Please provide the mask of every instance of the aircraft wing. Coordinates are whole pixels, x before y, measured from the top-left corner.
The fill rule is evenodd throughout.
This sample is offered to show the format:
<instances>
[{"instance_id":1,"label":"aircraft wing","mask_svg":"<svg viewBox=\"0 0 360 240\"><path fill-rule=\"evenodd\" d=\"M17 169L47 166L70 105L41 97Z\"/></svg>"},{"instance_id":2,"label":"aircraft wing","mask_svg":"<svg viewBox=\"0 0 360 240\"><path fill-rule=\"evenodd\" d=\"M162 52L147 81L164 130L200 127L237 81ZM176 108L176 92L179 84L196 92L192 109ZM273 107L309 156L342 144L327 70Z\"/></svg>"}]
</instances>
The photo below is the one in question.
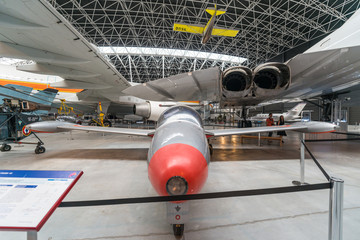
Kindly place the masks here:
<instances>
[{"instance_id":1,"label":"aircraft wing","mask_svg":"<svg viewBox=\"0 0 360 240\"><path fill-rule=\"evenodd\" d=\"M206 135L215 136L213 137L222 136L236 135L249 134L255 133L270 132L275 131L296 130L303 130L309 128L305 125L294 126L290 125L281 125L281 126L261 127L242 128L222 129L206 130Z\"/></svg>"},{"instance_id":2,"label":"aircraft wing","mask_svg":"<svg viewBox=\"0 0 360 240\"><path fill-rule=\"evenodd\" d=\"M57 127L58 129L70 131L74 130L85 131L97 132L108 133L112 133L128 135L141 136L149 136L153 135L154 130L144 129L140 129L120 128L113 128L103 127L91 126L87 126L72 124L65 124Z\"/></svg>"},{"instance_id":3,"label":"aircraft wing","mask_svg":"<svg viewBox=\"0 0 360 240\"><path fill-rule=\"evenodd\" d=\"M190 24L174 23L173 28L174 31L186 32L190 33L199 34L203 34L205 26L203 25L197 25L193 24L193 25Z\"/></svg>"},{"instance_id":4,"label":"aircraft wing","mask_svg":"<svg viewBox=\"0 0 360 240\"><path fill-rule=\"evenodd\" d=\"M267 94L269 89L264 89L261 95L247 98L240 96L234 102L239 105L246 104L251 105L266 101L278 99L289 99L298 98L305 99L340 91L360 84L360 31L358 26L360 19L360 10L357 10L349 20L341 27L302 54L297 55L285 64L290 67L291 77L291 82L287 88L280 91L275 95ZM205 70L201 70L193 72L197 80L196 84L186 81L178 87L177 78L183 78L184 74L178 75L163 79L156 80L136 88L132 87L123 91L134 96L140 97L145 95L148 100L169 100L184 101L188 100L211 101L219 101L221 97L222 85L222 74L213 75L209 79ZM211 89L214 94L219 93L218 98L207 98ZM188 92L192 94L181 94ZM189 96L193 98L186 98Z\"/></svg>"},{"instance_id":5,"label":"aircraft wing","mask_svg":"<svg viewBox=\"0 0 360 240\"><path fill-rule=\"evenodd\" d=\"M36 63L28 65L18 66L16 69L33 73L59 76L65 79L62 85L58 83L57 87L61 87L81 89L112 89L118 92L130 86L127 81L116 69L98 50L94 45L90 43L60 14L56 11L48 1L44 0L31 0L27 1L17 0L5 1L0 5L0 56L5 57L22 59L35 61Z\"/></svg>"},{"instance_id":6,"label":"aircraft wing","mask_svg":"<svg viewBox=\"0 0 360 240\"><path fill-rule=\"evenodd\" d=\"M157 101L189 101L198 100L217 101L220 94L218 85L218 81L221 76L221 72L219 68L210 68L208 69L202 70L176 75L130 87L123 91L123 93L145 99Z\"/></svg>"},{"instance_id":7,"label":"aircraft wing","mask_svg":"<svg viewBox=\"0 0 360 240\"><path fill-rule=\"evenodd\" d=\"M235 37L239 31L240 30L230 29L223 28L217 27L215 26L212 31L211 35L218 36L224 36L231 37Z\"/></svg>"}]
</instances>

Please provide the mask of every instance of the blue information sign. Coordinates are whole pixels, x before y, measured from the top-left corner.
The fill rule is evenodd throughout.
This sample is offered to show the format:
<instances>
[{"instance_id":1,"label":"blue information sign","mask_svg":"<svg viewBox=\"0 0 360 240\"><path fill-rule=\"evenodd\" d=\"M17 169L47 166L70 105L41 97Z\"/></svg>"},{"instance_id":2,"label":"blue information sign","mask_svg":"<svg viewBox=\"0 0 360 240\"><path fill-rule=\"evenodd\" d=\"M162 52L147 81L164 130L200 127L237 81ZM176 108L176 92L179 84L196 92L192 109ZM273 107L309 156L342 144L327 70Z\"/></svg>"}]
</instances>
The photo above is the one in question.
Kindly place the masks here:
<instances>
[{"instance_id":1,"label":"blue information sign","mask_svg":"<svg viewBox=\"0 0 360 240\"><path fill-rule=\"evenodd\" d=\"M34 230L39 231L44 224L79 179L83 173L82 171L53 171L31 170L0 170L0 229L11 230L25 230L23 231Z\"/></svg>"}]
</instances>

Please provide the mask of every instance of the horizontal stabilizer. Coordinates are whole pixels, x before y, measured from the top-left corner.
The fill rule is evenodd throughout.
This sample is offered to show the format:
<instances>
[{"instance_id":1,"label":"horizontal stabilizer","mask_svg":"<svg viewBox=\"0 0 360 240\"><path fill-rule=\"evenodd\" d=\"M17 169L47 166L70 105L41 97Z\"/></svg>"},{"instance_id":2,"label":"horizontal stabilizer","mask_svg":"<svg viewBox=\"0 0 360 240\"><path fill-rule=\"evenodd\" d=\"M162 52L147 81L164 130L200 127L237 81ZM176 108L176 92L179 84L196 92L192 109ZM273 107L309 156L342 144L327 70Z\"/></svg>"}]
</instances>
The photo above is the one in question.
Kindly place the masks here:
<instances>
[{"instance_id":1,"label":"horizontal stabilizer","mask_svg":"<svg viewBox=\"0 0 360 240\"><path fill-rule=\"evenodd\" d=\"M235 37L239 31L239 30L232 29L228 29L222 28L214 27L212 31L212 35L216 36L220 36Z\"/></svg>"},{"instance_id":2,"label":"horizontal stabilizer","mask_svg":"<svg viewBox=\"0 0 360 240\"><path fill-rule=\"evenodd\" d=\"M173 29L174 31L187 32L197 34L203 34L205 26L201 25L193 25L177 23L174 23Z\"/></svg>"},{"instance_id":3,"label":"horizontal stabilizer","mask_svg":"<svg viewBox=\"0 0 360 240\"><path fill-rule=\"evenodd\" d=\"M215 13L216 10L216 16L224 14L226 12L225 9L214 10L216 9L214 8L207 8L206 11L207 12L211 15L214 15Z\"/></svg>"}]
</instances>

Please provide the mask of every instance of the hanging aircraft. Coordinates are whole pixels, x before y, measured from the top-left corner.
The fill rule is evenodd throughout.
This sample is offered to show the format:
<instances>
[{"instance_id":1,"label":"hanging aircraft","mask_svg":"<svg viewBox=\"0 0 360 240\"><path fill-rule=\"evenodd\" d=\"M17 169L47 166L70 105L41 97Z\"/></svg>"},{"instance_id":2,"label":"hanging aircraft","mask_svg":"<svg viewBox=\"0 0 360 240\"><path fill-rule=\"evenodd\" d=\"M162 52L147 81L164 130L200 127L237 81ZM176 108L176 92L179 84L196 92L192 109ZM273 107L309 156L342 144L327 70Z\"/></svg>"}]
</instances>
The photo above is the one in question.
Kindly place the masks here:
<instances>
[{"instance_id":1,"label":"hanging aircraft","mask_svg":"<svg viewBox=\"0 0 360 240\"><path fill-rule=\"evenodd\" d=\"M278 121L281 115L283 115L286 122L293 121L300 119L300 115L302 111L306 105L306 103L300 103L288 111L283 113L272 113L272 114L274 121ZM266 120L268 117L269 113L261 113L249 118L249 120L254 121L266 121Z\"/></svg>"},{"instance_id":2,"label":"hanging aircraft","mask_svg":"<svg viewBox=\"0 0 360 240\"><path fill-rule=\"evenodd\" d=\"M333 124L324 122L299 122L292 125L287 125L267 127L223 129L205 130L200 116L193 108L186 106L174 106L164 111L157 122L157 126L155 130L121 128L106 128L78 125L66 122L54 121L49 121L33 123L26 126L27 130L39 133L62 132L75 130L122 134L142 136L147 136L152 138L148 153L148 173L149 179L156 192L161 196L192 194L196 194L201 190L207 179L211 152L208 140L213 137L265 132L283 130L292 130L307 133L321 133L334 131L339 127ZM182 235L184 230L184 224L186 220L186 212L188 208L185 203L167 203L168 216L172 213L174 208L180 208L169 220L169 223L173 224L174 235Z\"/></svg>"},{"instance_id":3,"label":"hanging aircraft","mask_svg":"<svg viewBox=\"0 0 360 240\"><path fill-rule=\"evenodd\" d=\"M222 28L215 26L216 17L225 13L226 13L225 9L217 9L217 5L215 4L214 8L207 8L206 11L208 13L212 16L206 25L194 24L192 24L174 23L173 28L174 31L186 32L188 33L199 34L203 36L201 42L202 44L206 44L212 35L213 36L218 36L235 37L239 31L240 30Z\"/></svg>"}]
</instances>

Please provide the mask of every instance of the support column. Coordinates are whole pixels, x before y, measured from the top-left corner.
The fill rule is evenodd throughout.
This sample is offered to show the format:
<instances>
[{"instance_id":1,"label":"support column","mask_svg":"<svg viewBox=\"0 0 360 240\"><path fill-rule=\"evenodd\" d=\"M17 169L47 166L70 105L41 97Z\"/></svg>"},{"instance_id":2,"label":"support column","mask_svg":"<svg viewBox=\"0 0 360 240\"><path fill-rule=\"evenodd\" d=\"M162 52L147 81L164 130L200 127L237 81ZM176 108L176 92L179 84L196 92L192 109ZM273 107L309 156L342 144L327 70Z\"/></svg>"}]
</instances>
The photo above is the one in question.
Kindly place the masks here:
<instances>
[{"instance_id":1,"label":"support column","mask_svg":"<svg viewBox=\"0 0 360 240\"><path fill-rule=\"evenodd\" d=\"M165 70L165 66L163 65L165 65L164 60L165 62L165 58L166 57L162 56L162 77L165 78L165 72L164 74Z\"/></svg>"},{"instance_id":2,"label":"support column","mask_svg":"<svg viewBox=\"0 0 360 240\"><path fill-rule=\"evenodd\" d=\"M27 240L37 240L37 231L27 231Z\"/></svg>"},{"instance_id":3,"label":"support column","mask_svg":"<svg viewBox=\"0 0 360 240\"><path fill-rule=\"evenodd\" d=\"M300 133L300 183L303 184L305 183L305 148L303 144L303 142L305 138L305 133Z\"/></svg>"},{"instance_id":4,"label":"support column","mask_svg":"<svg viewBox=\"0 0 360 240\"><path fill-rule=\"evenodd\" d=\"M329 234L328 239L331 240L342 240L343 218L343 199L344 185L344 181L341 179L333 177L331 177L330 182L332 184L332 188L330 189L329 208Z\"/></svg>"}]
</instances>

